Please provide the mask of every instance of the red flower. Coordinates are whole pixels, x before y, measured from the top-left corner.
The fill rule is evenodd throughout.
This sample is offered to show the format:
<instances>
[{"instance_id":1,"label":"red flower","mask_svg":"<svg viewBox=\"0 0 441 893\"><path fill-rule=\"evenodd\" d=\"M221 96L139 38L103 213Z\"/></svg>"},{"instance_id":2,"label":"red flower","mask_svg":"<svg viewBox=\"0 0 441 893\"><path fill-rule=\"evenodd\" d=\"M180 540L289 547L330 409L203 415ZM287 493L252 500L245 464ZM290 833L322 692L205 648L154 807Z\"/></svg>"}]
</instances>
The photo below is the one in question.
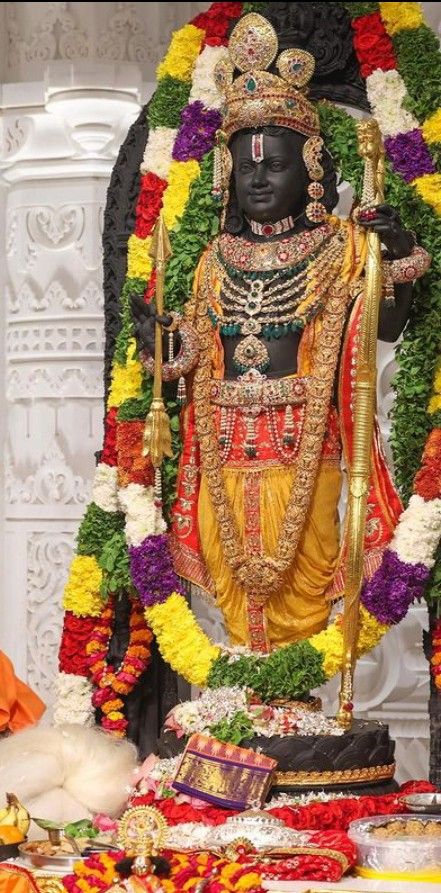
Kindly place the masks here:
<instances>
[{"instance_id":1,"label":"red flower","mask_svg":"<svg viewBox=\"0 0 441 893\"><path fill-rule=\"evenodd\" d=\"M146 303L150 303L150 301L154 299L155 295L156 281L156 267L151 274L145 290L144 297Z\"/></svg>"},{"instance_id":2,"label":"red flower","mask_svg":"<svg viewBox=\"0 0 441 893\"><path fill-rule=\"evenodd\" d=\"M419 495L427 501L441 497L441 429L435 428L430 433L427 439L423 454L422 465L415 477L414 482L414 492Z\"/></svg>"},{"instance_id":3,"label":"red flower","mask_svg":"<svg viewBox=\"0 0 441 893\"><path fill-rule=\"evenodd\" d=\"M428 501L441 497L441 468L439 464L435 467L425 464L417 473L414 480L414 492L425 500Z\"/></svg>"},{"instance_id":4,"label":"red flower","mask_svg":"<svg viewBox=\"0 0 441 893\"><path fill-rule=\"evenodd\" d=\"M151 172L141 176L141 186L136 209L136 218L135 233L139 238L144 239L152 232L162 206L162 200L163 194L167 186L167 182Z\"/></svg>"},{"instance_id":5,"label":"red flower","mask_svg":"<svg viewBox=\"0 0 441 893\"><path fill-rule=\"evenodd\" d=\"M231 20L239 18L242 11L242 3L232 3L214 2L206 12L199 15L191 21L193 25L205 31L205 35L204 44L214 46L227 45L228 41L228 34Z\"/></svg>"},{"instance_id":6,"label":"red flower","mask_svg":"<svg viewBox=\"0 0 441 893\"><path fill-rule=\"evenodd\" d=\"M117 407L112 407L108 412L106 416L105 423L104 443L100 461L108 465L113 466L117 465L116 443L117 423Z\"/></svg>"},{"instance_id":7,"label":"red flower","mask_svg":"<svg viewBox=\"0 0 441 893\"><path fill-rule=\"evenodd\" d=\"M435 460L440 463L441 459L441 428L434 428L428 436L424 450L423 457L423 461Z\"/></svg>"},{"instance_id":8,"label":"red flower","mask_svg":"<svg viewBox=\"0 0 441 893\"><path fill-rule=\"evenodd\" d=\"M355 33L353 44L360 66L360 73L365 78L378 68L384 71L397 68L397 64L392 42L385 29L379 11L356 19L351 23Z\"/></svg>"},{"instance_id":9,"label":"red flower","mask_svg":"<svg viewBox=\"0 0 441 893\"><path fill-rule=\"evenodd\" d=\"M64 623L59 654L59 668L60 672L69 673L82 676L88 676L88 657L86 654L86 646L92 634L96 621L94 617L76 617L73 613L66 611L64 617Z\"/></svg>"},{"instance_id":10,"label":"red flower","mask_svg":"<svg viewBox=\"0 0 441 893\"><path fill-rule=\"evenodd\" d=\"M436 792L437 789L435 785L425 780L419 780L415 781L409 781L402 784L400 788L399 794L402 796L414 793L423 793Z\"/></svg>"},{"instance_id":11,"label":"red flower","mask_svg":"<svg viewBox=\"0 0 441 893\"><path fill-rule=\"evenodd\" d=\"M117 436L117 444L119 475L119 482L121 486L126 486L130 483L137 483L147 487L154 484L154 471L150 460L143 455L143 440L145 425L144 421L133 420L135 421L119 422Z\"/></svg>"}]
</instances>

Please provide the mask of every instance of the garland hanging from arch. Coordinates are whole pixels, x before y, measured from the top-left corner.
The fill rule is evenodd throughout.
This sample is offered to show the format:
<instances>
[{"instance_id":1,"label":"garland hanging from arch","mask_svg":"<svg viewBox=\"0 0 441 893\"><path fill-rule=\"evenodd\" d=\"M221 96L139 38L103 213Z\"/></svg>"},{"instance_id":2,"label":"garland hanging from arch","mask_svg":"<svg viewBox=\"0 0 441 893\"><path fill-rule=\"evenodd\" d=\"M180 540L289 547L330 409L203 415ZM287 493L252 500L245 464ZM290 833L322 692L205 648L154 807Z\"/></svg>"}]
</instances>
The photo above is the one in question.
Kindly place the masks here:
<instances>
[{"instance_id":1,"label":"garland hanging from arch","mask_svg":"<svg viewBox=\"0 0 441 893\"><path fill-rule=\"evenodd\" d=\"M121 328L115 349L102 455L95 476L92 500L79 530L78 547L64 595L65 620L60 655L59 698L55 721L93 722L93 691L86 651L93 623L102 611L109 593L124 588L140 599L164 657L186 678L198 685L234 684L255 686L272 671L281 680L292 673L290 696L297 697L339 670L342 654L341 619L309 640L277 650L269 658L223 653L203 634L179 590L168 553L166 532L168 511L173 500L179 454L179 410L171 390L165 392L172 430L173 456L164 462L164 517L159 519L154 502L152 467L142 455L142 431L151 400L151 386L138 359L128 298L133 291L150 299L154 292L155 275L149 253L154 224L161 208L171 235L173 254L166 273L165 300L168 309L181 310L186 302L200 254L218 231L218 212L211 195L214 136L220 122L220 99L213 80L213 67L225 53L230 25L244 12L265 9L262 3L213 3L210 9L176 32L158 71L158 86L148 110L149 135L142 165L134 233L129 237L127 277L121 295ZM404 498L409 501L381 565L363 590L360 653L374 647L389 627L403 618L411 602L422 595L433 566L441 529L441 495L439 469L441 464L441 379L437 325L441 312L441 175L437 170L441 133L441 77L429 78L425 72L441 73L441 57L435 36L424 23L418 3L344 3L352 18L355 50L373 114L377 117L385 142L387 156L386 193L389 201L399 208L404 225L416 232L420 243L432 254L433 262L428 274L417 284L414 311L399 351L392 441L398 482ZM362 172L357 154L355 120L342 110L321 102L320 110L322 133L343 177L359 191ZM415 46L424 51L425 69L415 62Z\"/></svg>"}]
</instances>

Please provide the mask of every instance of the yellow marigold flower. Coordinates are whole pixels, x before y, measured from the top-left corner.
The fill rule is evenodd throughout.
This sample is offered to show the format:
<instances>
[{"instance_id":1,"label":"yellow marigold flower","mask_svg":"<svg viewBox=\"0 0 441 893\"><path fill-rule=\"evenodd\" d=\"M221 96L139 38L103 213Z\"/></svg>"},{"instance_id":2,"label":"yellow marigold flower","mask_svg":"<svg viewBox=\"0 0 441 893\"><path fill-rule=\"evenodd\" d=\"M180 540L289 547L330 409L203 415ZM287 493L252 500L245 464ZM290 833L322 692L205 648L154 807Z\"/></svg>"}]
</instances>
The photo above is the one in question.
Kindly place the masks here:
<instances>
[{"instance_id":1,"label":"yellow marigold flower","mask_svg":"<svg viewBox=\"0 0 441 893\"><path fill-rule=\"evenodd\" d=\"M219 655L220 649L212 644L207 636L198 625L185 599L177 593L172 593L165 602L146 609L146 619L157 639L159 649L164 659L177 672L191 684L204 686L213 662Z\"/></svg>"},{"instance_id":2,"label":"yellow marigold flower","mask_svg":"<svg viewBox=\"0 0 441 893\"><path fill-rule=\"evenodd\" d=\"M142 367L140 361L135 357L136 349L136 343L135 339L130 339L127 356L127 361L125 366L118 363L114 363L112 374L112 381L108 401L108 408L115 406L119 406L126 400L139 396L141 392L142 380Z\"/></svg>"},{"instance_id":3,"label":"yellow marigold flower","mask_svg":"<svg viewBox=\"0 0 441 893\"><path fill-rule=\"evenodd\" d=\"M427 174L417 178L412 183L418 193L425 202L434 208L437 213L441 215L441 173L436 173L434 174Z\"/></svg>"},{"instance_id":4,"label":"yellow marigold flower","mask_svg":"<svg viewBox=\"0 0 441 893\"><path fill-rule=\"evenodd\" d=\"M240 870L241 866L234 861L223 868L221 874L223 880L227 879L228 880L236 874Z\"/></svg>"},{"instance_id":5,"label":"yellow marigold flower","mask_svg":"<svg viewBox=\"0 0 441 893\"><path fill-rule=\"evenodd\" d=\"M434 381L434 391L437 393L441 393L441 366L436 373Z\"/></svg>"},{"instance_id":6,"label":"yellow marigold flower","mask_svg":"<svg viewBox=\"0 0 441 893\"><path fill-rule=\"evenodd\" d=\"M149 236L145 239L141 239L137 236L133 234L128 238L128 265L127 274L129 278L138 278L148 280L152 271L153 265L153 260L150 256L151 236Z\"/></svg>"},{"instance_id":7,"label":"yellow marigold flower","mask_svg":"<svg viewBox=\"0 0 441 893\"><path fill-rule=\"evenodd\" d=\"M68 580L64 590L63 606L65 611L71 611L77 616L99 616L102 610L102 599L100 593L100 588L102 577L102 572L94 556L77 555L73 559Z\"/></svg>"},{"instance_id":8,"label":"yellow marigold flower","mask_svg":"<svg viewBox=\"0 0 441 893\"><path fill-rule=\"evenodd\" d=\"M327 677L331 678L341 669L343 653L343 635L340 627L333 623L326 629L319 633L312 636L309 640L310 644L318 651L322 653L324 657L323 669Z\"/></svg>"},{"instance_id":9,"label":"yellow marigold flower","mask_svg":"<svg viewBox=\"0 0 441 893\"><path fill-rule=\"evenodd\" d=\"M360 629L357 649L358 657L372 650L380 641L390 627L380 622L361 605L360 610Z\"/></svg>"},{"instance_id":10,"label":"yellow marigold flower","mask_svg":"<svg viewBox=\"0 0 441 893\"><path fill-rule=\"evenodd\" d=\"M168 186L164 194L163 201L163 219L168 229L173 229L177 219L181 217L185 209L188 199L190 188L193 181L199 176L200 168L198 162L194 160L190 160L185 162L172 161L169 171Z\"/></svg>"},{"instance_id":11,"label":"yellow marigold flower","mask_svg":"<svg viewBox=\"0 0 441 893\"><path fill-rule=\"evenodd\" d=\"M416 2L381 2L380 5L381 16L387 32L392 35L402 30L418 28L424 21L421 8L421 4Z\"/></svg>"},{"instance_id":12,"label":"yellow marigold flower","mask_svg":"<svg viewBox=\"0 0 441 893\"><path fill-rule=\"evenodd\" d=\"M437 142L441 142L441 109L438 109L435 113L426 120L422 126L422 132L425 139L428 143Z\"/></svg>"},{"instance_id":13,"label":"yellow marigold flower","mask_svg":"<svg viewBox=\"0 0 441 893\"><path fill-rule=\"evenodd\" d=\"M95 889L92 884L90 886L89 882L84 878L79 877L76 881L77 886L84 892L82 893L90 893Z\"/></svg>"},{"instance_id":14,"label":"yellow marigold flower","mask_svg":"<svg viewBox=\"0 0 441 893\"><path fill-rule=\"evenodd\" d=\"M441 410L441 395L434 395L429 402L428 411L431 414L433 414L439 410Z\"/></svg>"},{"instance_id":15,"label":"yellow marigold flower","mask_svg":"<svg viewBox=\"0 0 441 893\"><path fill-rule=\"evenodd\" d=\"M194 65L199 53L204 35L204 31L195 27L194 25L188 24L174 33L166 56L157 68L157 78L160 79L168 75L177 79L188 82L190 81Z\"/></svg>"},{"instance_id":16,"label":"yellow marigold flower","mask_svg":"<svg viewBox=\"0 0 441 893\"><path fill-rule=\"evenodd\" d=\"M244 875L236 882L235 886L235 890L240 891L244 891L260 889L259 888L262 880L260 875L255 872L251 872ZM236 866L237 868L242 866Z\"/></svg>"}]
</instances>

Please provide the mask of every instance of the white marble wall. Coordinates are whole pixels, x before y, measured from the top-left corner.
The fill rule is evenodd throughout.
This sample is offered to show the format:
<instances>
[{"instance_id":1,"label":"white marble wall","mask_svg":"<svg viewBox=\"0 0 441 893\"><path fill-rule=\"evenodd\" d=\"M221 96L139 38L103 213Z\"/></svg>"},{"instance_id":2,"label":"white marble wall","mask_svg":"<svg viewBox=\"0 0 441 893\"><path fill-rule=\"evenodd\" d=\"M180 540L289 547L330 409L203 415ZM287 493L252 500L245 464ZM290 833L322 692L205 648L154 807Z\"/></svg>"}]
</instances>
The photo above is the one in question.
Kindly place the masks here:
<instances>
[{"instance_id":1,"label":"white marble wall","mask_svg":"<svg viewBox=\"0 0 441 893\"><path fill-rule=\"evenodd\" d=\"M0 3L1 152L0 157L0 237L5 261L1 265L3 351L0 362L0 429L5 455L0 504L3 567L0 582L0 647L12 657L18 672L51 704L61 619L60 600L78 525L89 497L95 451L101 447L103 314L101 255L102 216L108 180L120 144L130 124L153 89L155 65L167 46L171 31L209 4L203 3ZM390 633L379 649L359 664L357 698L361 715L387 720L398 743L398 757L402 777L421 776L427 773L427 670L420 645L425 609L417 608L400 628ZM383 429L387 432L386 410L390 405L391 353L382 349L380 356L380 406ZM434 26L441 17L440 3L430 3L426 6ZM332 705L335 687L327 686L326 703Z\"/></svg>"}]
</instances>

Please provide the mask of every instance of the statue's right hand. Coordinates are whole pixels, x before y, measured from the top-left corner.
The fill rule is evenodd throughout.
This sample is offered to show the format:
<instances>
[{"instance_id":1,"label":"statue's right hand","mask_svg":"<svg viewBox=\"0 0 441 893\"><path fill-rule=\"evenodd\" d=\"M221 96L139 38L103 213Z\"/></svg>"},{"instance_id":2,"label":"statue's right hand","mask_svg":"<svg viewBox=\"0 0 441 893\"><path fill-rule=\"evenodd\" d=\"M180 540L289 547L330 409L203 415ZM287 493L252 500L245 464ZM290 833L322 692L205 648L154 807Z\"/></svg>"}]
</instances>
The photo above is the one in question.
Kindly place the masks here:
<instances>
[{"instance_id":1,"label":"statue's right hand","mask_svg":"<svg viewBox=\"0 0 441 893\"><path fill-rule=\"evenodd\" d=\"M172 322L172 317L167 315L158 315L156 312L156 306L154 300L147 305L142 296L133 293L130 298L134 327L139 349L147 351L153 358L155 354L155 327L157 322L162 326L169 326Z\"/></svg>"}]
</instances>

